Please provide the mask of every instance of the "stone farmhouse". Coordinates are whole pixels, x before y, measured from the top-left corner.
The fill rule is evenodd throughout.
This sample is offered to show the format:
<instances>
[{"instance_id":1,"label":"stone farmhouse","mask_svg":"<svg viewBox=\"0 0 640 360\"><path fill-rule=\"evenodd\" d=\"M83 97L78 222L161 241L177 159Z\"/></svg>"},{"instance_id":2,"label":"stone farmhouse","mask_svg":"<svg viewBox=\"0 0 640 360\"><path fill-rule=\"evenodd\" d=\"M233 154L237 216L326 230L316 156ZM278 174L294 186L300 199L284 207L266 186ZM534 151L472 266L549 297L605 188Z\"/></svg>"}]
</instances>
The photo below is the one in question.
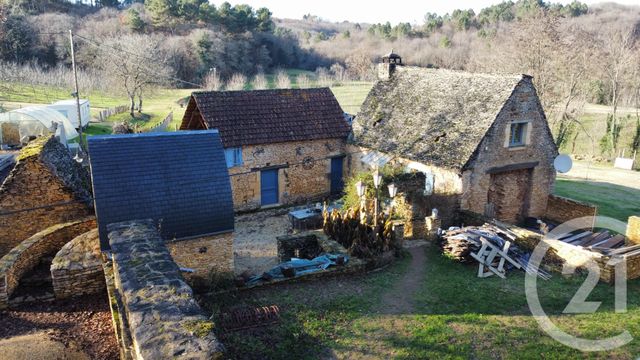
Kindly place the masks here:
<instances>
[{"instance_id":1,"label":"stone farmhouse","mask_svg":"<svg viewBox=\"0 0 640 360\"><path fill-rule=\"evenodd\" d=\"M414 216L423 218L430 214L432 208L439 208L442 220L455 219L455 211L461 209L515 223L526 217L543 217L547 209L547 202L555 180L554 160L558 152L531 77L527 75L496 75L403 66L400 56L390 53L379 66L379 80L368 95L353 125L353 138L349 149L351 172L391 163L401 164L408 170L420 172L425 176L425 196L414 204Z\"/></svg>"},{"instance_id":2,"label":"stone farmhouse","mask_svg":"<svg viewBox=\"0 0 640 360\"><path fill-rule=\"evenodd\" d=\"M217 130L204 131L190 131L98 136L90 137L88 143L97 221L102 251L109 250L108 225L117 223L150 220L155 223L174 261L180 266L194 271L186 277L205 279L212 270L221 273L232 273L234 267L233 246L234 216L230 185L222 146Z\"/></svg>"},{"instance_id":3,"label":"stone farmhouse","mask_svg":"<svg viewBox=\"0 0 640 360\"><path fill-rule=\"evenodd\" d=\"M232 186L234 209L240 211L319 200L333 193L340 193L342 189L346 140L350 132L350 127L340 106L329 88L312 89L293 89L242 91L193 92L189 102L180 129L185 130L218 129L223 145Z\"/></svg>"}]
</instances>

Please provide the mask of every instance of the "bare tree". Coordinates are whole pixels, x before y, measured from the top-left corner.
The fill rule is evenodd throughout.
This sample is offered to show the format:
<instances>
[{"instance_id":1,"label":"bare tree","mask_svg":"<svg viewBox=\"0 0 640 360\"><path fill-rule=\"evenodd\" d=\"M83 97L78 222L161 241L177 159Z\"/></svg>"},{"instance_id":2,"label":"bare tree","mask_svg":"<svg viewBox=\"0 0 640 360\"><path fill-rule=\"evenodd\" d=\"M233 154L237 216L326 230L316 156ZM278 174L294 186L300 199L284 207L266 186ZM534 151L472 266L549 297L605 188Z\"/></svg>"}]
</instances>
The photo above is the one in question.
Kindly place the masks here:
<instances>
[{"instance_id":1,"label":"bare tree","mask_svg":"<svg viewBox=\"0 0 640 360\"><path fill-rule=\"evenodd\" d=\"M232 91L236 91L243 90L245 87L247 83L247 79L245 75L239 73L235 73L226 84L226 89Z\"/></svg>"},{"instance_id":2,"label":"bare tree","mask_svg":"<svg viewBox=\"0 0 640 360\"><path fill-rule=\"evenodd\" d=\"M630 70L635 50L635 39L632 29L603 29L600 39L601 57L605 75L609 83L611 93L610 100L612 111L608 134L610 145L615 154L617 153L618 145L618 137L620 130L621 123L617 115L617 111L621 97L622 89L625 84L624 82Z\"/></svg>"},{"instance_id":3,"label":"bare tree","mask_svg":"<svg viewBox=\"0 0 640 360\"><path fill-rule=\"evenodd\" d=\"M297 76L296 81L297 84L299 88L310 88L311 86L311 81L310 77L305 74L301 74Z\"/></svg>"},{"instance_id":4,"label":"bare tree","mask_svg":"<svg viewBox=\"0 0 640 360\"><path fill-rule=\"evenodd\" d=\"M316 69L317 83L322 87L329 87L333 84L332 78L329 72L326 68L321 67Z\"/></svg>"},{"instance_id":5,"label":"bare tree","mask_svg":"<svg viewBox=\"0 0 640 360\"><path fill-rule=\"evenodd\" d=\"M134 116L136 95L139 99L139 111L141 112L142 97L145 90L151 87L163 85L167 83L169 69L160 50L161 38L154 36L132 35L126 35L106 40L100 48L100 63L105 72L117 80L126 93L130 103L130 116Z\"/></svg>"},{"instance_id":6,"label":"bare tree","mask_svg":"<svg viewBox=\"0 0 640 360\"><path fill-rule=\"evenodd\" d=\"M204 86L207 90L214 91L218 91L222 90L223 86L223 82L220 77L217 71L210 71L205 77L203 80Z\"/></svg>"},{"instance_id":7,"label":"bare tree","mask_svg":"<svg viewBox=\"0 0 640 360\"><path fill-rule=\"evenodd\" d=\"M252 82L252 86L254 90L260 90L267 89L268 87L268 82L266 77L263 72L259 72L254 78Z\"/></svg>"},{"instance_id":8,"label":"bare tree","mask_svg":"<svg viewBox=\"0 0 640 360\"><path fill-rule=\"evenodd\" d=\"M280 89L286 89L291 88L291 80L287 73L282 70L278 70L276 76L276 87Z\"/></svg>"},{"instance_id":9,"label":"bare tree","mask_svg":"<svg viewBox=\"0 0 640 360\"><path fill-rule=\"evenodd\" d=\"M346 65L346 71L348 76L353 79L362 80L370 80L374 78L374 66L370 58L364 53L356 53L349 56L345 61Z\"/></svg>"},{"instance_id":10,"label":"bare tree","mask_svg":"<svg viewBox=\"0 0 640 360\"><path fill-rule=\"evenodd\" d=\"M347 80L346 71L344 67L340 64L338 63L334 63L330 68L329 70L332 74L334 79L337 83L341 83Z\"/></svg>"}]
</instances>

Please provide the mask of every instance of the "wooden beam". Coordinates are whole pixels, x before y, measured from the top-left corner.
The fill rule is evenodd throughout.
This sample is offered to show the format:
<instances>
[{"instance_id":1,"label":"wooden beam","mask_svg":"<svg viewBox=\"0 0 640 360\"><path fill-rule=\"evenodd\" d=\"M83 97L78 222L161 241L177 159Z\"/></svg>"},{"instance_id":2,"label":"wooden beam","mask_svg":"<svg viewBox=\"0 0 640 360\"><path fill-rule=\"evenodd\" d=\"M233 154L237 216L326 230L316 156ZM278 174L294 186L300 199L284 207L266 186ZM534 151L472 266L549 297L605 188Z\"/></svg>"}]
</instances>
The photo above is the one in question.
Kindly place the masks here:
<instances>
[{"instance_id":1,"label":"wooden beam","mask_svg":"<svg viewBox=\"0 0 640 360\"><path fill-rule=\"evenodd\" d=\"M526 169L530 169L534 168L540 164L537 160L536 162L532 162L513 164L499 167L495 167L491 168L486 171L487 174L493 174L511 171Z\"/></svg>"}]
</instances>

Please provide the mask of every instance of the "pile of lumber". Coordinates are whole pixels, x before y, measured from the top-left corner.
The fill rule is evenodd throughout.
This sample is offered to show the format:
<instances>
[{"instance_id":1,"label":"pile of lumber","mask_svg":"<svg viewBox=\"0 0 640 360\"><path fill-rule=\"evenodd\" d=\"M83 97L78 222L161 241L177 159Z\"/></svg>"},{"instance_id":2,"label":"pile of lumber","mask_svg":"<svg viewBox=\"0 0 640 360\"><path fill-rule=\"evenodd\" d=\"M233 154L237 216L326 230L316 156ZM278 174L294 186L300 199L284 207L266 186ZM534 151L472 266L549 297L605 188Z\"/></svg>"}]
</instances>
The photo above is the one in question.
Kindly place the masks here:
<instances>
[{"instance_id":1,"label":"pile of lumber","mask_svg":"<svg viewBox=\"0 0 640 360\"><path fill-rule=\"evenodd\" d=\"M462 228L451 228L442 234L441 248L448 257L464 263L480 262L479 276L484 277L488 273L484 269L488 269L503 278L506 271L505 267L521 269L530 274L546 279L550 279L550 274L542 269L536 269L528 265L531 254L520 249L515 243L516 235L508 229L498 223L486 224L479 226L470 226ZM499 256L495 256L497 251Z\"/></svg>"},{"instance_id":2,"label":"pile of lumber","mask_svg":"<svg viewBox=\"0 0 640 360\"><path fill-rule=\"evenodd\" d=\"M597 252L607 256L619 255L623 255L627 256L640 254L640 245L629 246L625 246L625 236L618 234L614 235L609 233L607 230L596 232L579 230L561 235L556 239L570 245L578 247L582 249Z\"/></svg>"}]
</instances>

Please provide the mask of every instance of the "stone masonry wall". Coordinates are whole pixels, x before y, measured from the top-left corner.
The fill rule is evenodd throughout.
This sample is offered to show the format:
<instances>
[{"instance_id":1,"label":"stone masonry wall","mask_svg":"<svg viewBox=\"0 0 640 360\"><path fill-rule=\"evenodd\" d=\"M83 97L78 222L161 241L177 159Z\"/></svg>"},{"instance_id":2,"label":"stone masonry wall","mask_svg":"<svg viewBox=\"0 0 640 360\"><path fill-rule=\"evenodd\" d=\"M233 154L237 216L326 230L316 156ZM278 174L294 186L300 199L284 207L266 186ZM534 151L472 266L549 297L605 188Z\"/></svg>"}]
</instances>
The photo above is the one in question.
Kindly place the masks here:
<instances>
[{"instance_id":1,"label":"stone masonry wall","mask_svg":"<svg viewBox=\"0 0 640 360\"><path fill-rule=\"evenodd\" d=\"M242 147L243 164L229 169L233 195L234 207L236 211L243 211L261 208L260 168L280 167L278 173L279 203L283 205L315 201L330 194L330 157L345 155L345 141L340 139L328 139L302 142L281 143Z\"/></svg>"},{"instance_id":2,"label":"stone masonry wall","mask_svg":"<svg viewBox=\"0 0 640 360\"><path fill-rule=\"evenodd\" d=\"M628 220L626 235L628 241L633 244L640 244L640 216L631 216Z\"/></svg>"},{"instance_id":3,"label":"stone masonry wall","mask_svg":"<svg viewBox=\"0 0 640 360\"><path fill-rule=\"evenodd\" d=\"M93 210L85 203L73 203L72 201L89 198L88 172L72 159L70 154L56 139L43 137L32 142L18 155L15 167L0 188L0 211L7 212L30 208L40 207L51 204L67 203L63 205L24 212L20 212L10 215L0 217L0 256L5 254L21 242L36 233L56 224L67 222L93 214Z\"/></svg>"},{"instance_id":4,"label":"stone masonry wall","mask_svg":"<svg viewBox=\"0 0 640 360\"><path fill-rule=\"evenodd\" d=\"M227 274L232 275L234 271L234 265L233 242L234 237L232 232L222 234L192 239L169 242L166 245L169 250L174 261L181 267L194 269L196 271L191 274L188 273L184 275L187 279L198 278L202 280L206 280L210 273L214 271L220 274Z\"/></svg>"},{"instance_id":5,"label":"stone masonry wall","mask_svg":"<svg viewBox=\"0 0 640 360\"><path fill-rule=\"evenodd\" d=\"M545 218L558 223L563 223L570 220L583 217L595 217L597 214L597 207L594 205L585 203L562 197L554 195L550 195L548 199L547 210L545 216Z\"/></svg>"},{"instance_id":6,"label":"stone masonry wall","mask_svg":"<svg viewBox=\"0 0 640 360\"><path fill-rule=\"evenodd\" d=\"M91 217L67 223L58 224L36 234L21 243L0 259L0 308L7 307L9 298L18 285L20 278L38 264L43 256L55 254L59 250L67 243L79 235L88 231L96 226L95 218Z\"/></svg>"},{"instance_id":7,"label":"stone masonry wall","mask_svg":"<svg viewBox=\"0 0 640 360\"><path fill-rule=\"evenodd\" d=\"M115 289L123 307L118 310L124 313L125 325L131 335L133 358L138 359L217 359L222 357L223 347L212 332L213 326L195 300L191 289L185 281L152 220L139 220L108 225L109 238L112 254Z\"/></svg>"},{"instance_id":8,"label":"stone masonry wall","mask_svg":"<svg viewBox=\"0 0 640 360\"><path fill-rule=\"evenodd\" d=\"M429 195L420 194L420 190L425 188L424 177L420 178L420 183L411 183L399 184L398 194L406 197L402 201L412 205L412 222L405 224L405 237L410 238L424 238L424 218L430 215L433 208L438 208L444 226L452 225L459 207L460 196L463 191L461 177L454 171L438 167L415 163L409 160L400 158L394 158L389 162L389 166L399 166L403 167L410 166L422 169L412 171L427 171L433 175L433 193ZM368 154L370 150L350 144L346 147L348 155L345 160L347 168L346 176L352 176L361 172L372 172L374 168L361 161L362 157Z\"/></svg>"},{"instance_id":9,"label":"stone masonry wall","mask_svg":"<svg viewBox=\"0 0 640 360\"><path fill-rule=\"evenodd\" d=\"M489 170L518 164L539 163L532 169L530 187L526 191L527 195L524 214L522 210L523 201L513 201L512 205L521 216L544 217L547 207L547 200L555 181L555 171L553 167L553 161L557 155L557 149L549 129L532 83L530 79L522 82L514 91L476 151L475 159L468 164L468 168L463 174L463 179L465 192L461 200L461 208L480 214L484 214L488 199L492 177ZM525 146L517 147L506 147L511 121L519 121L528 122Z\"/></svg>"},{"instance_id":10,"label":"stone masonry wall","mask_svg":"<svg viewBox=\"0 0 640 360\"><path fill-rule=\"evenodd\" d=\"M70 298L88 294L99 293L105 291L105 279L103 269L98 231L96 228L75 238L62 247L53 260L51 268L51 273L54 292L56 298L61 299Z\"/></svg>"}]
</instances>

